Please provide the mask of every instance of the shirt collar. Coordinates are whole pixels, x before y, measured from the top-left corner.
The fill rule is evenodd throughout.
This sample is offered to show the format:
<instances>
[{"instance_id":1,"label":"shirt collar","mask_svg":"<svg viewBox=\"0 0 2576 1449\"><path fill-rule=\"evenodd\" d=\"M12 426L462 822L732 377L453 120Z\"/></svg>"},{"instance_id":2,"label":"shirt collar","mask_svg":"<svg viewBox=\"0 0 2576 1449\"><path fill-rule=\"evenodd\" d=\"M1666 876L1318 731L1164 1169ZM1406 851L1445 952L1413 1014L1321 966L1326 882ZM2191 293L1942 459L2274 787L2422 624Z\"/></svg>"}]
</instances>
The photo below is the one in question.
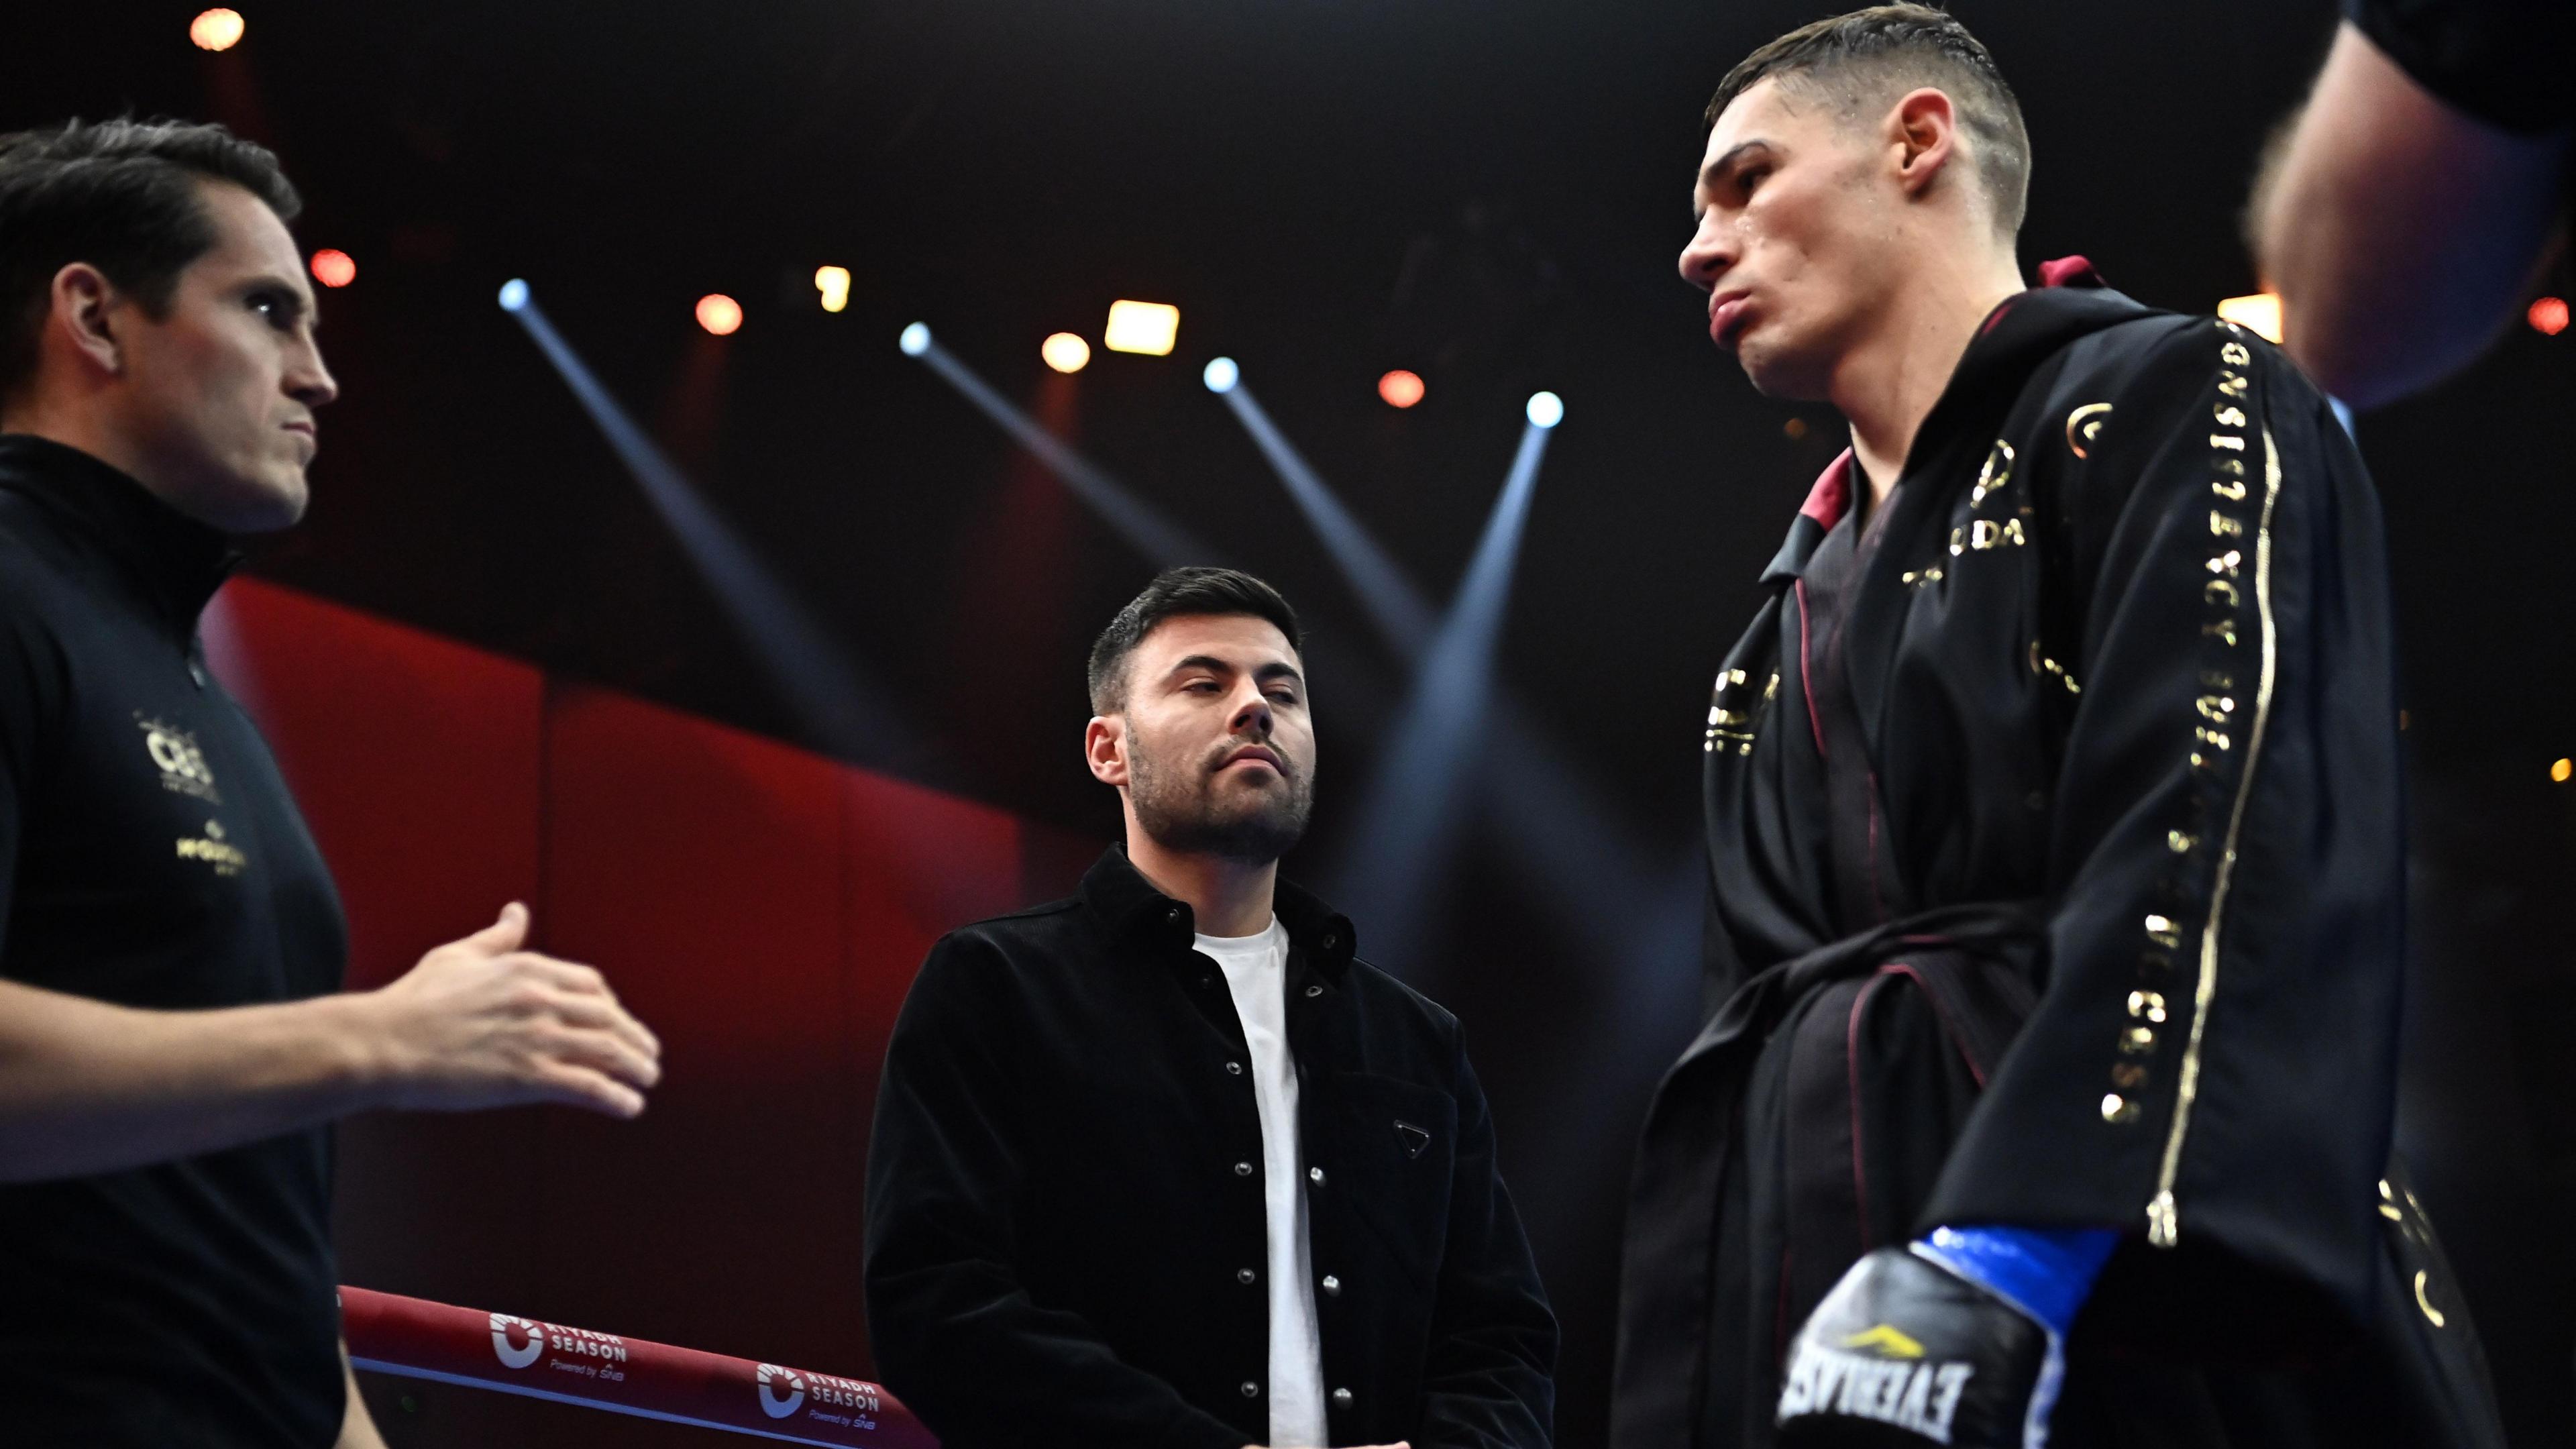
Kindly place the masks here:
<instances>
[{"instance_id":1,"label":"shirt collar","mask_svg":"<svg viewBox=\"0 0 2576 1449\"><path fill-rule=\"evenodd\" d=\"M240 559L225 535L176 511L129 475L86 452L31 434L0 435L0 488L27 495L112 556L167 625L182 639L193 637L203 608Z\"/></svg>"},{"instance_id":2,"label":"shirt collar","mask_svg":"<svg viewBox=\"0 0 2576 1449\"><path fill-rule=\"evenodd\" d=\"M1162 894L1133 867L1122 845L1112 845L1086 874L1077 895L1116 938L1188 950L1194 945L1196 928L1191 906ZM1293 947L1328 975L1338 980L1354 957L1355 933L1350 922L1312 894L1284 879L1275 883L1274 914L1287 931Z\"/></svg>"},{"instance_id":3,"label":"shirt collar","mask_svg":"<svg viewBox=\"0 0 2576 1449\"><path fill-rule=\"evenodd\" d=\"M1908 459L1933 455L1952 429L1990 410L1985 406L1994 396L2016 393L2031 369L2076 337L2149 313L2141 304L2107 287L2097 270L2082 256L2069 256L2040 264L2041 287L2019 293L1997 304L1979 327L1937 402L1917 431ZM1848 448L1821 473L1782 545L1762 575L1764 584L1779 585L1798 577L1827 534L1849 509L1858 471Z\"/></svg>"}]
</instances>

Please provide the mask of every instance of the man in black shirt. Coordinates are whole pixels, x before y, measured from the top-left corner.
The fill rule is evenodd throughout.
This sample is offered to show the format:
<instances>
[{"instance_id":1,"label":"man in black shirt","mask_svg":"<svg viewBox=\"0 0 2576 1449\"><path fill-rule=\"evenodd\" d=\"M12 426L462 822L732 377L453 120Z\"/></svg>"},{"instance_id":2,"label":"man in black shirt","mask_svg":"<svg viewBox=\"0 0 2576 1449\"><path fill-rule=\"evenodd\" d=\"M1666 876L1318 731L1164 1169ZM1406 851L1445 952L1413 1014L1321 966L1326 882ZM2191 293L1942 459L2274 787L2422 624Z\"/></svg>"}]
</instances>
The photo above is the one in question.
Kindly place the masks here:
<instances>
[{"instance_id":1,"label":"man in black shirt","mask_svg":"<svg viewBox=\"0 0 2576 1449\"><path fill-rule=\"evenodd\" d=\"M314 342L314 304L286 224L298 202L269 154L214 127L122 122L0 137L0 1305L0 1433L11 1445L234 1449L379 1445L341 1352L329 1231L330 1120L369 1107L463 1109L550 1100L632 1117L658 1074L658 1045L590 969L521 951L528 914L514 903L485 931L437 950L384 990L341 995L345 931L330 877L260 736L206 668L195 624L231 561L225 535L288 527L302 514L318 409L336 394Z\"/></svg>"},{"instance_id":2,"label":"man in black shirt","mask_svg":"<svg viewBox=\"0 0 2576 1449\"><path fill-rule=\"evenodd\" d=\"M1495 1132L1454 1017L1355 956L1352 924L1277 875L1277 859L1303 832L1317 757L1293 613L1268 585L1229 570L1183 569L1166 573L1114 620L1093 651L1087 753L1095 777L1121 790L1128 828L1069 900L952 932L928 956L891 1037L869 1158L866 1286L878 1370L950 1449L1035 1445L1200 1449L1409 1443L1416 1449L1543 1449L1549 1441L1556 1328L1495 1158Z\"/></svg>"},{"instance_id":3,"label":"man in black shirt","mask_svg":"<svg viewBox=\"0 0 2576 1449\"><path fill-rule=\"evenodd\" d=\"M2576 15L2563 0L2347 0L2347 10L2308 105L2270 151L2248 218L2262 276L2283 297L2284 346L2329 392L2356 406L2371 406L2422 389L2466 365L2509 323L2537 268L2564 238L2576 113L2569 78L2576 65Z\"/></svg>"}]
</instances>

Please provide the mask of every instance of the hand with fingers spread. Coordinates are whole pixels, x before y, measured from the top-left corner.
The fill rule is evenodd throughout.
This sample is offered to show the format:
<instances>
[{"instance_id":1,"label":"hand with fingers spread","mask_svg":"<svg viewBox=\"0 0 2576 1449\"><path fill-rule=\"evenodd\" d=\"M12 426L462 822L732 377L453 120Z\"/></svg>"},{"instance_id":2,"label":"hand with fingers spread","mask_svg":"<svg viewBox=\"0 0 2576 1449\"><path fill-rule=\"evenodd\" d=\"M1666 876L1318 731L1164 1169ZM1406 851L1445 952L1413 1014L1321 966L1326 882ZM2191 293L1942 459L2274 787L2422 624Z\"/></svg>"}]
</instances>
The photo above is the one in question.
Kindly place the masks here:
<instances>
[{"instance_id":1,"label":"hand with fingers spread","mask_svg":"<svg viewBox=\"0 0 2576 1449\"><path fill-rule=\"evenodd\" d=\"M622 1007L598 970L521 949L530 926L527 908L513 901L490 927L428 953L411 972L363 999L379 1105L399 1108L460 1111L530 1103L561 1103L630 1119L643 1112L645 1092L660 1079L660 1043L653 1033Z\"/></svg>"}]
</instances>

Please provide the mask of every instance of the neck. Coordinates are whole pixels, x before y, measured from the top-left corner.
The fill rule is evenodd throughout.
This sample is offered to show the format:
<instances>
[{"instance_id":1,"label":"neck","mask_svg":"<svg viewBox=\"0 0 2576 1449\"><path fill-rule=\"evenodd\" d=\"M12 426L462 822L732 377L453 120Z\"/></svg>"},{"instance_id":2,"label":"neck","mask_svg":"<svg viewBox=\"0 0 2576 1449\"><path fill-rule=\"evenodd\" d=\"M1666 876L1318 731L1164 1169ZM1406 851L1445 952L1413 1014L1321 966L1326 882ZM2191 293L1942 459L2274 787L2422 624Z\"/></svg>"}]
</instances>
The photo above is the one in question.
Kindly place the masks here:
<instances>
[{"instance_id":1,"label":"neck","mask_svg":"<svg viewBox=\"0 0 2576 1449\"><path fill-rule=\"evenodd\" d=\"M1883 310L1873 334L1846 355L1831 380L1830 399L1849 421L1855 460L1865 474L1873 510L1896 487L1916 432L1942 394L1978 328L1996 305L2025 288L2008 252L1970 258L1954 256L1928 269L1915 269Z\"/></svg>"},{"instance_id":2,"label":"neck","mask_svg":"<svg viewBox=\"0 0 2576 1449\"><path fill-rule=\"evenodd\" d=\"M1130 819L1127 831L1128 860L1146 880L1163 893L1192 907L1198 933L1220 937L1256 936L1272 922L1277 867L1275 861L1251 864L1200 853L1167 850Z\"/></svg>"}]
</instances>

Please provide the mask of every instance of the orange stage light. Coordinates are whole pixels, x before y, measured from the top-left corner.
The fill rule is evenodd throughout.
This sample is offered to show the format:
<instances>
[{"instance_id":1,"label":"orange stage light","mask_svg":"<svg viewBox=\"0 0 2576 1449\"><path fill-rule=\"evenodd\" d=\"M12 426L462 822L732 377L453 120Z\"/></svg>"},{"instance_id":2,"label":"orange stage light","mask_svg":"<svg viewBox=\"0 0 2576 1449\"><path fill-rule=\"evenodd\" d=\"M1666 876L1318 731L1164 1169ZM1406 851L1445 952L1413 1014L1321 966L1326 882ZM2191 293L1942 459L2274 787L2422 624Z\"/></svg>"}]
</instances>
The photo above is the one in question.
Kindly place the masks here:
<instances>
[{"instance_id":1,"label":"orange stage light","mask_svg":"<svg viewBox=\"0 0 2576 1449\"><path fill-rule=\"evenodd\" d=\"M2226 299L2217 304L2217 315L2277 344L2283 336L2281 299L2275 294L2265 293Z\"/></svg>"},{"instance_id":2,"label":"orange stage light","mask_svg":"<svg viewBox=\"0 0 2576 1449\"><path fill-rule=\"evenodd\" d=\"M2534 301L2526 312L2529 325L2544 335L2555 336L2565 331L2570 323L2570 305L2566 299L2554 296L2544 296Z\"/></svg>"},{"instance_id":3,"label":"orange stage light","mask_svg":"<svg viewBox=\"0 0 2576 1449\"><path fill-rule=\"evenodd\" d=\"M353 258L343 251L328 248L317 251L311 258L310 269L314 278L327 288L340 288L351 284L355 279L357 268Z\"/></svg>"},{"instance_id":4,"label":"orange stage light","mask_svg":"<svg viewBox=\"0 0 2576 1449\"><path fill-rule=\"evenodd\" d=\"M2550 770L2550 777L2554 782L2567 783L2576 773L2576 760L2562 757L2553 763Z\"/></svg>"},{"instance_id":5,"label":"orange stage light","mask_svg":"<svg viewBox=\"0 0 2576 1449\"><path fill-rule=\"evenodd\" d=\"M822 309L830 313L841 313L848 304L853 277L848 269L834 264L819 267L814 276L814 282L819 294Z\"/></svg>"},{"instance_id":6,"label":"orange stage light","mask_svg":"<svg viewBox=\"0 0 2576 1449\"><path fill-rule=\"evenodd\" d=\"M1385 373L1378 381L1378 395L1389 405L1399 409L1409 409L1422 400L1426 390L1423 380L1410 370L1396 369Z\"/></svg>"},{"instance_id":7,"label":"orange stage light","mask_svg":"<svg viewBox=\"0 0 2576 1449\"><path fill-rule=\"evenodd\" d=\"M189 30L190 40L201 49L211 52L221 52L229 49L241 40L246 30L246 21L237 11L227 8L213 8L202 12L192 20Z\"/></svg>"},{"instance_id":8,"label":"orange stage light","mask_svg":"<svg viewBox=\"0 0 2576 1449\"><path fill-rule=\"evenodd\" d=\"M1078 335L1060 331L1047 337L1041 347L1042 358L1048 366L1059 373L1070 374L1082 370L1090 360L1091 350L1087 342Z\"/></svg>"},{"instance_id":9,"label":"orange stage light","mask_svg":"<svg viewBox=\"0 0 2576 1449\"><path fill-rule=\"evenodd\" d=\"M727 336L738 330L743 323L744 315L740 304L732 298L723 294L709 294L698 301L695 311L696 320L708 332L717 336Z\"/></svg>"}]
</instances>

